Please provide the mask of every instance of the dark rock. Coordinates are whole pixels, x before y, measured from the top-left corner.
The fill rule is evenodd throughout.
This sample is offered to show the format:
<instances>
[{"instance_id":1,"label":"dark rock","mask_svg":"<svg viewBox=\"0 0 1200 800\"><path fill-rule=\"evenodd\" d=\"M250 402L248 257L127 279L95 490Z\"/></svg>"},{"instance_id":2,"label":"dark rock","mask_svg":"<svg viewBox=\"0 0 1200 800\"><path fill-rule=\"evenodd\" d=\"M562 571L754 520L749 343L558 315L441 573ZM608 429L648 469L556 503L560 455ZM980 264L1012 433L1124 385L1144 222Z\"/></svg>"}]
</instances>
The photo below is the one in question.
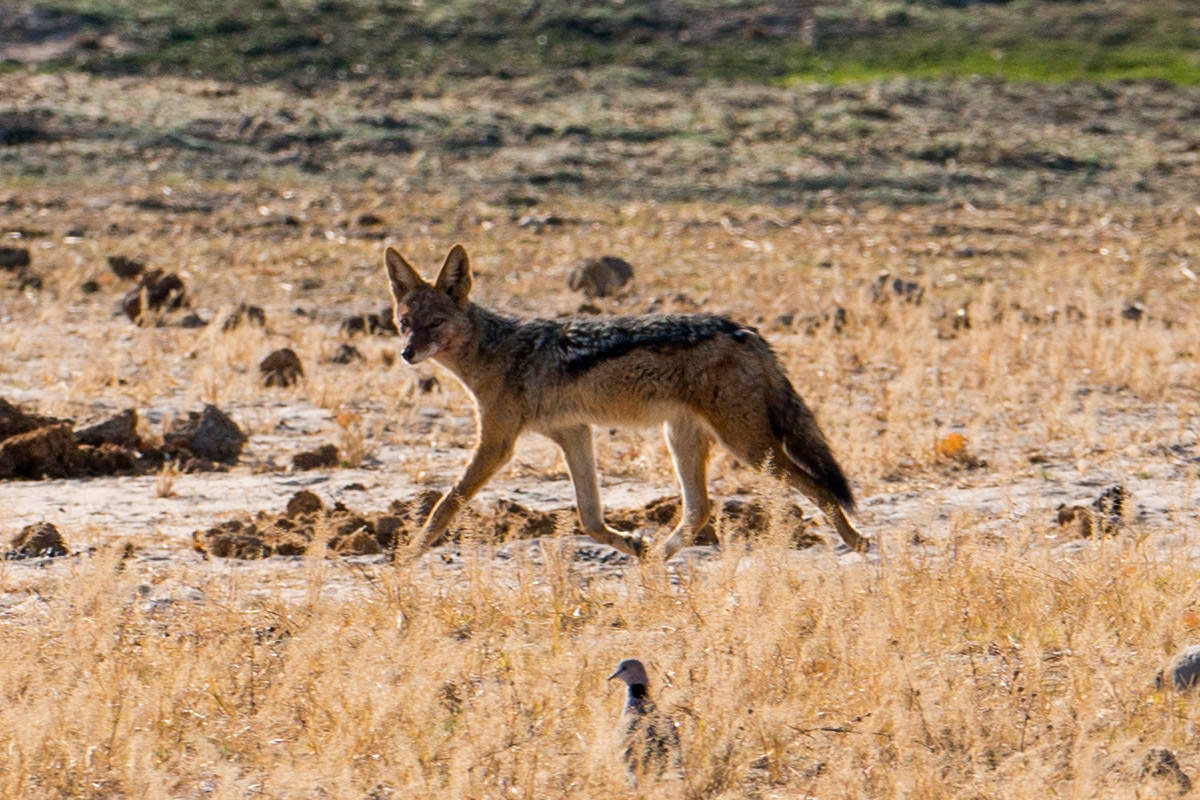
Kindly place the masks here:
<instances>
[{"instance_id":1,"label":"dark rock","mask_svg":"<svg viewBox=\"0 0 1200 800\"><path fill-rule=\"evenodd\" d=\"M209 323L196 313L192 312L183 317L179 322L179 327L187 329L193 329L206 327Z\"/></svg>"},{"instance_id":2,"label":"dark rock","mask_svg":"<svg viewBox=\"0 0 1200 800\"><path fill-rule=\"evenodd\" d=\"M144 273L145 267L144 263L129 258L124 256L117 255L107 257L108 265L112 272L120 278L125 279L133 279Z\"/></svg>"},{"instance_id":3,"label":"dark rock","mask_svg":"<svg viewBox=\"0 0 1200 800\"><path fill-rule=\"evenodd\" d=\"M294 494L289 500L286 507L286 516L290 518L303 514L318 512L323 508L323 504L319 497L313 492L307 490L303 490Z\"/></svg>"},{"instance_id":4,"label":"dark rock","mask_svg":"<svg viewBox=\"0 0 1200 800\"><path fill-rule=\"evenodd\" d=\"M86 280L81 286L81 291L85 294L94 294L100 290L100 284L95 280Z\"/></svg>"},{"instance_id":5,"label":"dark rock","mask_svg":"<svg viewBox=\"0 0 1200 800\"><path fill-rule=\"evenodd\" d=\"M139 286L126 294L122 301L122 309L132 322L140 322L143 311L143 297L145 297L145 307L150 310L174 310L184 305L186 301L185 287L183 281L175 274L156 269L142 275Z\"/></svg>"},{"instance_id":6,"label":"dark rock","mask_svg":"<svg viewBox=\"0 0 1200 800\"><path fill-rule=\"evenodd\" d=\"M1121 313L1122 318L1130 321L1141 322L1145 314L1145 308L1143 304L1136 302L1131 302L1126 304Z\"/></svg>"},{"instance_id":7,"label":"dark rock","mask_svg":"<svg viewBox=\"0 0 1200 800\"><path fill-rule=\"evenodd\" d=\"M632 265L622 259L611 256L604 256L585 260L568 275L568 285L570 289L583 292L586 296L593 298L610 296L632 279L634 272Z\"/></svg>"},{"instance_id":8,"label":"dark rock","mask_svg":"<svg viewBox=\"0 0 1200 800\"><path fill-rule=\"evenodd\" d=\"M341 333L351 336L358 333L368 333L374 335L398 335L391 306L387 306L379 312L356 315L346 318L340 326Z\"/></svg>"},{"instance_id":9,"label":"dark rock","mask_svg":"<svg viewBox=\"0 0 1200 800\"><path fill-rule=\"evenodd\" d=\"M402 518L391 515L381 515L375 522L376 537L381 547L389 549L394 547L399 538L403 535L406 526Z\"/></svg>"},{"instance_id":10,"label":"dark rock","mask_svg":"<svg viewBox=\"0 0 1200 800\"><path fill-rule=\"evenodd\" d=\"M285 387L291 386L304 376L304 372L298 356L291 348L282 348L267 355L258 366L263 376L264 385L268 387L276 386Z\"/></svg>"},{"instance_id":11,"label":"dark rock","mask_svg":"<svg viewBox=\"0 0 1200 800\"><path fill-rule=\"evenodd\" d=\"M373 555L381 552L380 544L373 534L365 530L356 530L348 535L340 536L330 542L329 547L332 551L340 555Z\"/></svg>"},{"instance_id":12,"label":"dark rock","mask_svg":"<svg viewBox=\"0 0 1200 800\"><path fill-rule=\"evenodd\" d=\"M134 472L138 465L137 454L136 450L110 443L105 443L98 446L86 445L79 445L81 467L79 472L89 475L109 475Z\"/></svg>"},{"instance_id":13,"label":"dark rock","mask_svg":"<svg viewBox=\"0 0 1200 800\"><path fill-rule=\"evenodd\" d=\"M65 421L54 418L33 414L26 412L0 397L0 441L14 435L28 432L43 427L60 423Z\"/></svg>"},{"instance_id":14,"label":"dark rock","mask_svg":"<svg viewBox=\"0 0 1200 800\"><path fill-rule=\"evenodd\" d=\"M205 406L202 412L189 412L188 419L175 421L164 437L164 450L181 458L192 456L222 462L235 462L247 440L246 436L231 419L218 408L210 404Z\"/></svg>"},{"instance_id":15,"label":"dark rock","mask_svg":"<svg viewBox=\"0 0 1200 800\"><path fill-rule=\"evenodd\" d=\"M1155 682L1158 689L1171 688L1182 691L1192 688L1200 681L1200 645L1192 645L1182 650L1171 659L1165 670L1159 672ZM1164 685L1168 680L1170 685Z\"/></svg>"},{"instance_id":16,"label":"dark rock","mask_svg":"<svg viewBox=\"0 0 1200 800\"><path fill-rule=\"evenodd\" d=\"M329 360L333 363L340 364L348 364L355 360L364 360L364 357L358 349L347 343L343 343Z\"/></svg>"},{"instance_id":17,"label":"dark rock","mask_svg":"<svg viewBox=\"0 0 1200 800\"><path fill-rule=\"evenodd\" d=\"M25 526L12 540L10 549L4 556L8 559L20 559L61 556L69 554L69 550L61 534L53 524L46 522Z\"/></svg>"},{"instance_id":18,"label":"dark rock","mask_svg":"<svg viewBox=\"0 0 1200 800\"><path fill-rule=\"evenodd\" d=\"M34 479L71 477L81 468L81 454L75 442L69 423L59 423L9 437L0 443L0 479L16 477Z\"/></svg>"},{"instance_id":19,"label":"dark rock","mask_svg":"<svg viewBox=\"0 0 1200 800\"><path fill-rule=\"evenodd\" d=\"M242 303L229 313L222 322L222 331L230 331L239 327L244 323L254 324L260 327L265 327L265 311L259 306Z\"/></svg>"},{"instance_id":20,"label":"dark rock","mask_svg":"<svg viewBox=\"0 0 1200 800\"><path fill-rule=\"evenodd\" d=\"M565 219L557 215L551 214L530 214L521 217L518 223L519 227L526 228L532 228L539 232L546 227L556 227L565 224Z\"/></svg>"},{"instance_id":21,"label":"dark rock","mask_svg":"<svg viewBox=\"0 0 1200 800\"><path fill-rule=\"evenodd\" d=\"M1180 795L1190 792L1192 785L1192 780L1181 768L1176 757L1172 751L1163 747L1153 747L1148 750L1140 768L1139 777L1142 782L1152 779L1163 779L1174 787Z\"/></svg>"},{"instance_id":22,"label":"dark rock","mask_svg":"<svg viewBox=\"0 0 1200 800\"><path fill-rule=\"evenodd\" d=\"M138 448L141 443L137 431L138 418L135 409L129 409L109 419L99 423L76 430L74 434L76 443L94 446L99 446L107 443L123 447Z\"/></svg>"},{"instance_id":23,"label":"dark rock","mask_svg":"<svg viewBox=\"0 0 1200 800\"><path fill-rule=\"evenodd\" d=\"M0 269L12 271L25 270L31 264L30 251L26 248L0 247Z\"/></svg>"},{"instance_id":24,"label":"dark rock","mask_svg":"<svg viewBox=\"0 0 1200 800\"><path fill-rule=\"evenodd\" d=\"M293 456L293 465L296 469L307 470L325 467L336 467L339 463L339 455L338 448L331 444L327 444L313 450L298 453Z\"/></svg>"},{"instance_id":25,"label":"dark rock","mask_svg":"<svg viewBox=\"0 0 1200 800\"><path fill-rule=\"evenodd\" d=\"M895 296L906 302L918 305L922 302L924 295L924 288L914 281L894 278L888 272L882 272L876 278L872 286L872 297L874 301L879 303L886 302L891 296Z\"/></svg>"}]
</instances>

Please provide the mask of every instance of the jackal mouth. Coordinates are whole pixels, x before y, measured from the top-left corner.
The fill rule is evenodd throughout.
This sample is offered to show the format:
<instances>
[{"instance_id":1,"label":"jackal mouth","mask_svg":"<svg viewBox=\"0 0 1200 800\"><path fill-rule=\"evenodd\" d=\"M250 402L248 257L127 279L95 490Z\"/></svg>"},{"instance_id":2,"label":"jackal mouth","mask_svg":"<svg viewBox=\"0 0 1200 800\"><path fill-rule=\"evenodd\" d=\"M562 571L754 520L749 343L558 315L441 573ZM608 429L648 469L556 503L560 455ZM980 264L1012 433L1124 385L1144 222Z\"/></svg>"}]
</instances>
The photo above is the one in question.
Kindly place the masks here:
<instances>
[{"instance_id":1,"label":"jackal mouth","mask_svg":"<svg viewBox=\"0 0 1200 800\"><path fill-rule=\"evenodd\" d=\"M402 351L401 356L407 364L414 365L435 355L441 348L435 344L431 344L419 350L409 343Z\"/></svg>"}]
</instances>

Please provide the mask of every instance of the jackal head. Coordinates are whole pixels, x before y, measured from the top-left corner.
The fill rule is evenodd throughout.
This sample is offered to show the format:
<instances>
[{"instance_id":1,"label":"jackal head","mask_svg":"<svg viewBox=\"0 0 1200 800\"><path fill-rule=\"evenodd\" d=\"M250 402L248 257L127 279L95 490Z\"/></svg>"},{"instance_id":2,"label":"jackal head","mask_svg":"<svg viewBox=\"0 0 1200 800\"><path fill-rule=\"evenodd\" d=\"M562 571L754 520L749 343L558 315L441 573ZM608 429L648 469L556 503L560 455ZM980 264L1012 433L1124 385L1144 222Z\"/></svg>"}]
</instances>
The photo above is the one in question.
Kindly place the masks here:
<instances>
[{"instance_id":1,"label":"jackal head","mask_svg":"<svg viewBox=\"0 0 1200 800\"><path fill-rule=\"evenodd\" d=\"M430 285L394 248L388 247L385 253L385 264L393 298L394 319L401 336L405 339L402 356L407 363L414 364L445 351L451 351L471 333L471 322L466 313L471 282L470 266L465 249L457 243L449 252L435 282Z\"/></svg>"}]
</instances>

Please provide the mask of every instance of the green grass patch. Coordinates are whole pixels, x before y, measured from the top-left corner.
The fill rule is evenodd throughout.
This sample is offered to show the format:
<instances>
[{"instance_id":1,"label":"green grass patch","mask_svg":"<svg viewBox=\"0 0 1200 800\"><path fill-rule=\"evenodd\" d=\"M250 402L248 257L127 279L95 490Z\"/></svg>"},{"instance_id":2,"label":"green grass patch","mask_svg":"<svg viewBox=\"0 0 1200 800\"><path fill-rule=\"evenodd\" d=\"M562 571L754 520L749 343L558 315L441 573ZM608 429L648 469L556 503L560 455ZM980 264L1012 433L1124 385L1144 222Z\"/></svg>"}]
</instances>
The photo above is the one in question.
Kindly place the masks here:
<instances>
[{"instance_id":1,"label":"green grass patch","mask_svg":"<svg viewBox=\"0 0 1200 800\"><path fill-rule=\"evenodd\" d=\"M1112 0L976 2L940 0L819 2L801 9L790 3L765 4L751 0L682 0L667 7L644 0L579 4L558 0L532 4L519 0L461 0L400 4L379 0L249 0L236 6L216 0L51 0L45 6L76 17L82 29L115 34L131 46L124 55L85 51L69 61L99 72L197 75L237 81L282 81L300 85L373 76L410 80L432 76L517 75L614 65L634 66L656 72L764 82L815 81L848 82L900 76L960 76L974 74L1035 81L1064 81L1150 78L1188 85L1200 84L1200 9L1190 0Z\"/></svg>"}]
</instances>

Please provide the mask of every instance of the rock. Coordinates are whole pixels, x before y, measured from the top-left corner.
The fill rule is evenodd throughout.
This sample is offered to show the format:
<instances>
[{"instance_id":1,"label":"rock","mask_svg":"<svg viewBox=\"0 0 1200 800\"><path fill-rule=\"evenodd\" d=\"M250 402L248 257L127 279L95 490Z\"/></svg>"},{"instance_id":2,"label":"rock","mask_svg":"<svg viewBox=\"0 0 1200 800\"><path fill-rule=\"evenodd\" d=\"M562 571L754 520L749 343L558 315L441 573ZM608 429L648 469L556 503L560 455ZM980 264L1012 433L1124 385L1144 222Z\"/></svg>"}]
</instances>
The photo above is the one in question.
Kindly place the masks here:
<instances>
[{"instance_id":1,"label":"rock","mask_svg":"<svg viewBox=\"0 0 1200 800\"><path fill-rule=\"evenodd\" d=\"M1143 304L1139 302L1133 301L1126 304L1122 310L1121 315L1123 319L1136 322L1140 322L1145 315L1145 308Z\"/></svg>"},{"instance_id":2,"label":"rock","mask_svg":"<svg viewBox=\"0 0 1200 800\"><path fill-rule=\"evenodd\" d=\"M632 280L634 271L632 265L622 259L612 256L603 256L599 258L587 259L570 272L568 279L568 285L570 289L583 292L588 298L606 297L613 294Z\"/></svg>"},{"instance_id":3,"label":"rock","mask_svg":"<svg viewBox=\"0 0 1200 800\"><path fill-rule=\"evenodd\" d=\"M1116 534L1124 524L1124 505L1127 495L1123 485L1115 484L1105 488L1089 506L1060 504L1056 510L1058 523L1060 527L1075 523L1080 538L1089 538L1094 534L1105 536Z\"/></svg>"},{"instance_id":4,"label":"rock","mask_svg":"<svg viewBox=\"0 0 1200 800\"><path fill-rule=\"evenodd\" d=\"M300 514L312 513L320 511L323 507L323 503L315 493L307 490L303 490L294 494L289 500L286 507L286 515L289 519Z\"/></svg>"},{"instance_id":5,"label":"rock","mask_svg":"<svg viewBox=\"0 0 1200 800\"><path fill-rule=\"evenodd\" d=\"M553 214L530 214L521 217L518 223L519 227L524 228L531 228L539 232L546 227L556 227L565 224L565 219L560 216Z\"/></svg>"},{"instance_id":6,"label":"rock","mask_svg":"<svg viewBox=\"0 0 1200 800\"><path fill-rule=\"evenodd\" d=\"M65 421L54 418L29 413L10 403L4 399L0 397L0 441L14 435L27 432L50 425L56 424Z\"/></svg>"},{"instance_id":7,"label":"rock","mask_svg":"<svg viewBox=\"0 0 1200 800\"><path fill-rule=\"evenodd\" d=\"M22 271L31 264L30 251L26 248L0 247L0 269L12 271Z\"/></svg>"},{"instance_id":8,"label":"rock","mask_svg":"<svg viewBox=\"0 0 1200 800\"><path fill-rule=\"evenodd\" d=\"M879 303L886 302L890 296L895 296L906 302L918 305L922 302L924 295L924 288L916 282L899 278L894 278L887 272L881 272L876 278L872 286L872 297L874 301Z\"/></svg>"},{"instance_id":9,"label":"rock","mask_svg":"<svg viewBox=\"0 0 1200 800\"><path fill-rule=\"evenodd\" d=\"M112 272L118 277L122 279L133 279L144 273L145 267L144 263L119 255L116 256L109 256L107 259L108 265Z\"/></svg>"},{"instance_id":10,"label":"rock","mask_svg":"<svg viewBox=\"0 0 1200 800\"><path fill-rule=\"evenodd\" d=\"M127 293L121 303L122 310L134 323L140 323L143 310L143 295L147 310L173 310L182 307L186 301L185 285L177 275L157 269L142 275L138 287Z\"/></svg>"},{"instance_id":11,"label":"rock","mask_svg":"<svg viewBox=\"0 0 1200 800\"><path fill-rule=\"evenodd\" d=\"M307 470L325 467L336 467L339 463L339 455L338 448L331 444L327 444L313 450L298 453L293 456L293 465L296 469Z\"/></svg>"},{"instance_id":12,"label":"rock","mask_svg":"<svg viewBox=\"0 0 1200 800\"><path fill-rule=\"evenodd\" d=\"M370 313L350 316L343 321L340 327L341 333L351 336L360 333L368 333L374 335L399 335L395 323L391 306L387 306L377 313Z\"/></svg>"},{"instance_id":13,"label":"rock","mask_svg":"<svg viewBox=\"0 0 1200 800\"><path fill-rule=\"evenodd\" d=\"M355 360L364 360L364 357L358 349L347 343L343 343L329 360L333 363L340 364L348 364Z\"/></svg>"},{"instance_id":14,"label":"rock","mask_svg":"<svg viewBox=\"0 0 1200 800\"><path fill-rule=\"evenodd\" d=\"M59 423L9 437L0 443L0 479L16 477L34 479L70 477L81 467L81 456L68 423Z\"/></svg>"},{"instance_id":15,"label":"rock","mask_svg":"<svg viewBox=\"0 0 1200 800\"><path fill-rule=\"evenodd\" d=\"M99 282L93 279L89 279L82 283L80 289L85 294L95 294L100 290L100 286Z\"/></svg>"},{"instance_id":16,"label":"rock","mask_svg":"<svg viewBox=\"0 0 1200 800\"><path fill-rule=\"evenodd\" d=\"M176 420L164 437L164 451L185 458L191 455L204 459L231 463L236 461L248 438L230 418L215 406L208 403L200 413L190 411L187 420Z\"/></svg>"},{"instance_id":17,"label":"rock","mask_svg":"<svg viewBox=\"0 0 1200 800\"><path fill-rule=\"evenodd\" d=\"M199 314L192 312L183 317L178 323L181 328L190 329L202 328L207 326L208 322L202 318Z\"/></svg>"},{"instance_id":18,"label":"rock","mask_svg":"<svg viewBox=\"0 0 1200 800\"><path fill-rule=\"evenodd\" d=\"M1154 780L1164 780L1181 794L1187 794L1191 790L1192 782L1190 778L1181 768L1176 757L1172 751L1163 747L1152 747L1147 752L1142 763L1138 779L1144 782Z\"/></svg>"},{"instance_id":19,"label":"rock","mask_svg":"<svg viewBox=\"0 0 1200 800\"><path fill-rule=\"evenodd\" d=\"M1156 678L1156 688L1171 688L1182 691L1194 687L1200 679L1200 645L1191 645L1174 656L1163 671L1160 671ZM1168 679L1171 686L1163 686Z\"/></svg>"},{"instance_id":20,"label":"rock","mask_svg":"<svg viewBox=\"0 0 1200 800\"><path fill-rule=\"evenodd\" d=\"M330 549L340 555L373 555L381 552L380 544L374 536L365 530L358 530L349 535L340 537L335 541L330 543Z\"/></svg>"},{"instance_id":21,"label":"rock","mask_svg":"<svg viewBox=\"0 0 1200 800\"><path fill-rule=\"evenodd\" d=\"M242 303L225 317L222 323L222 331L231 331L239 327L244 323L254 324L260 327L265 327L265 311L259 306Z\"/></svg>"},{"instance_id":22,"label":"rock","mask_svg":"<svg viewBox=\"0 0 1200 800\"><path fill-rule=\"evenodd\" d=\"M113 417L99 423L76 430L74 434L75 440L78 444L92 445L97 447L106 443L131 448L140 448L141 441L137 433L138 418L135 409L128 409Z\"/></svg>"},{"instance_id":23,"label":"rock","mask_svg":"<svg viewBox=\"0 0 1200 800\"><path fill-rule=\"evenodd\" d=\"M282 348L267 355L258 366L263 376L264 385L268 387L276 386L285 387L291 386L305 375L299 357L291 348Z\"/></svg>"},{"instance_id":24,"label":"rock","mask_svg":"<svg viewBox=\"0 0 1200 800\"><path fill-rule=\"evenodd\" d=\"M11 543L11 548L5 555L5 559L20 559L61 556L69 554L69 550L61 534L53 524L46 522L25 526L14 538Z\"/></svg>"}]
</instances>

